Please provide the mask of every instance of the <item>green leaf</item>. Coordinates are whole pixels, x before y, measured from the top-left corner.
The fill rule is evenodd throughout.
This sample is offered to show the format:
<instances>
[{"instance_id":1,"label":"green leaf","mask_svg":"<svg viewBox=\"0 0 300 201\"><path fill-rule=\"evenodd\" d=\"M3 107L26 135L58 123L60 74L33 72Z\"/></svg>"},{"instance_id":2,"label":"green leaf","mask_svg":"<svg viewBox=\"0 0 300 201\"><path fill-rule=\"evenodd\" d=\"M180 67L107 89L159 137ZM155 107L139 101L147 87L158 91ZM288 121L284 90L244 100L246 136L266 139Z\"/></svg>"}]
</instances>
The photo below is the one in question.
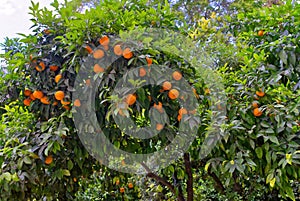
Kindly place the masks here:
<instances>
[{"instance_id":1,"label":"green leaf","mask_svg":"<svg viewBox=\"0 0 300 201\"><path fill-rule=\"evenodd\" d=\"M270 141L278 145L279 145L279 142L276 136L269 136Z\"/></svg>"},{"instance_id":2,"label":"green leaf","mask_svg":"<svg viewBox=\"0 0 300 201\"><path fill-rule=\"evenodd\" d=\"M281 52L280 50L279 57L285 65L286 63L287 65L287 60L288 56L286 52L283 50Z\"/></svg>"},{"instance_id":3,"label":"green leaf","mask_svg":"<svg viewBox=\"0 0 300 201\"><path fill-rule=\"evenodd\" d=\"M257 147L255 150L256 153L258 158L261 159L262 159L263 155L263 149L261 147Z\"/></svg>"},{"instance_id":4,"label":"green leaf","mask_svg":"<svg viewBox=\"0 0 300 201\"><path fill-rule=\"evenodd\" d=\"M71 175L69 170L65 169L63 171L63 175L66 176L70 176Z\"/></svg>"},{"instance_id":5,"label":"green leaf","mask_svg":"<svg viewBox=\"0 0 300 201\"><path fill-rule=\"evenodd\" d=\"M290 187L285 187L285 189L287 197L288 197L294 201L295 201L295 196L292 188Z\"/></svg>"},{"instance_id":6,"label":"green leaf","mask_svg":"<svg viewBox=\"0 0 300 201\"><path fill-rule=\"evenodd\" d=\"M25 164L32 164L32 163L31 159L27 156L26 157L25 156L23 160Z\"/></svg>"}]
</instances>

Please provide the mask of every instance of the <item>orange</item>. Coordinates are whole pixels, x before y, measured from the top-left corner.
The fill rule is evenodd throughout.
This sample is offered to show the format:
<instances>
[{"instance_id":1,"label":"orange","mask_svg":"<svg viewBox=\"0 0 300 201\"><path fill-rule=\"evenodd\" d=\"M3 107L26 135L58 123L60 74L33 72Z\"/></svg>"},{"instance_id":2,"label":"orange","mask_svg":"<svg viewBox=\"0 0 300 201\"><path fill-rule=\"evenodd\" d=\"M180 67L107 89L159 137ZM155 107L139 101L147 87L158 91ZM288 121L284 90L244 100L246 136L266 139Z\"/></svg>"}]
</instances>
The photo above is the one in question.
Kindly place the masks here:
<instances>
[{"instance_id":1,"label":"orange","mask_svg":"<svg viewBox=\"0 0 300 201\"><path fill-rule=\"evenodd\" d=\"M87 45L84 47L89 54L91 54L93 51L93 49L89 46Z\"/></svg>"},{"instance_id":2,"label":"orange","mask_svg":"<svg viewBox=\"0 0 300 201\"><path fill-rule=\"evenodd\" d=\"M118 180L116 180L115 184L118 185L120 184L120 181Z\"/></svg>"},{"instance_id":3,"label":"orange","mask_svg":"<svg viewBox=\"0 0 300 201\"><path fill-rule=\"evenodd\" d=\"M31 100L35 100L36 99L33 94L34 93L30 94L30 96L29 96Z\"/></svg>"},{"instance_id":4,"label":"orange","mask_svg":"<svg viewBox=\"0 0 300 201\"><path fill-rule=\"evenodd\" d=\"M56 65L52 65L48 68L50 68L50 71L57 71L58 70L58 66Z\"/></svg>"},{"instance_id":5,"label":"orange","mask_svg":"<svg viewBox=\"0 0 300 201\"><path fill-rule=\"evenodd\" d=\"M23 101L23 102L25 106L30 106L30 104L32 100L29 98L28 98Z\"/></svg>"},{"instance_id":6,"label":"orange","mask_svg":"<svg viewBox=\"0 0 300 201\"><path fill-rule=\"evenodd\" d=\"M199 94L198 96L196 89L194 88L192 89L194 94L196 97L197 98L199 98Z\"/></svg>"},{"instance_id":7,"label":"orange","mask_svg":"<svg viewBox=\"0 0 300 201\"><path fill-rule=\"evenodd\" d=\"M38 99L41 99L44 95L42 91L37 90L33 92L33 96Z\"/></svg>"},{"instance_id":8,"label":"orange","mask_svg":"<svg viewBox=\"0 0 300 201\"><path fill-rule=\"evenodd\" d=\"M103 50L99 49L98 49L94 51L93 56L95 59L99 59L103 58L105 54Z\"/></svg>"},{"instance_id":9,"label":"orange","mask_svg":"<svg viewBox=\"0 0 300 201\"><path fill-rule=\"evenodd\" d=\"M168 81L165 81L162 86L164 90L170 90L172 88L172 84Z\"/></svg>"},{"instance_id":10,"label":"orange","mask_svg":"<svg viewBox=\"0 0 300 201\"><path fill-rule=\"evenodd\" d=\"M59 105L58 104L57 100L56 102L55 100L52 105L55 106Z\"/></svg>"},{"instance_id":11,"label":"orange","mask_svg":"<svg viewBox=\"0 0 300 201\"><path fill-rule=\"evenodd\" d=\"M41 98L40 101L44 104L49 105L50 103L50 101L49 101L47 96L45 96Z\"/></svg>"},{"instance_id":12,"label":"orange","mask_svg":"<svg viewBox=\"0 0 300 201\"><path fill-rule=\"evenodd\" d=\"M148 66L151 66L153 61L151 58L147 57L146 58L146 59Z\"/></svg>"},{"instance_id":13,"label":"orange","mask_svg":"<svg viewBox=\"0 0 300 201\"><path fill-rule=\"evenodd\" d=\"M95 64L94 67L94 69L93 69L95 73L100 73L105 71L106 70L99 65L100 64Z\"/></svg>"},{"instance_id":14,"label":"orange","mask_svg":"<svg viewBox=\"0 0 300 201\"><path fill-rule=\"evenodd\" d=\"M70 107L67 105L63 105L63 106L66 110L70 110Z\"/></svg>"},{"instance_id":15,"label":"orange","mask_svg":"<svg viewBox=\"0 0 300 201\"><path fill-rule=\"evenodd\" d=\"M136 95L134 94L129 94L126 98L126 102L129 106L134 104L136 101Z\"/></svg>"},{"instance_id":16,"label":"orange","mask_svg":"<svg viewBox=\"0 0 300 201\"><path fill-rule=\"evenodd\" d=\"M32 91L28 89L25 89L24 92L25 97L26 96L30 96L32 93Z\"/></svg>"},{"instance_id":17,"label":"orange","mask_svg":"<svg viewBox=\"0 0 300 201\"><path fill-rule=\"evenodd\" d=\"M140 77L144 77L146 74L146 70L144 68L140 68L139 71L139 73Z\"/></svg>"},{"instance_id":18,"label":"orange","mask_svg":"<svg viewBox=\"0 0 300 201\"><path fill-rule=\"evenodd\" d=\"M122 159L121 164L123 166L126 164L124 159L123 161Z\"/></svg>"},{"instance_id":19,"label":"orange","mask_svg":"<svg viewBox=\"0 0 300 201\"><path fill-rule=\"evenodd\" d=\"M186 109L184 108L180 108L178 112L179 115L187 114L188 113Z\"/></svg>"},{"instance_id":20,"label":"orange","mask_svg":"<svg viewBox=\"0 0 300 201\"><path fill-rule=\"evenodd\" d=\"M109 50L109 46L107 45L102 47L105 49L103 50L107 50L105 51Z\"/></svg>"},{"instance_id":21,"label":"orange","mask_svg":"<svg viewBox=\"0 0 300 201\"><path fill-rule=\"evenodd\" d=\"M45 29L43 32L47 35L48 35L52 32L48 29Z\"/></svg>"},{"instance_id":22,"label":"orange","mask_svg":"<svg viewBox=\"0 0 300 201\"><path fill-rule=\"evenodd\" d=\"M176 89L171 89L168 94L169 98L173 100L179 97L179 91Z\"/></svg>"},{"instance_id":23,"label":"orange","mask_svg":"<svg viewBox=\"0 0 300 201\"><path fill-rule=\"evenodd\" d=\"M128 183L128 188L131 189L133 188L133 184L132 183Z\"/></svg>"},{"instance_id":24,"label":"orange","mask_svg":"<svg viewBox=\"0 0 300 201\"><path fill-rule=\"evenodd\" d=\"M88 78L85 82L87 86L90 86L91 82L90 78L89 80Z\"/></svg>"},{"instance_id":25,"label":"orange","mask_svg":"<svg viewBox=\"0 0 300 201\"><path fill-rule=\"evenodd\" d=\"M259 30L258 32L258 36L262 37L264 35L264 31L263 30Z\"/></svg>"},{"instance_id":26,"label":"orange","mask_svg":"<svg viewBox=\"0 0 300 201\"><path fill-rule=\"evenodd\" d=\"M80 107L81 105L81 103L79 99L76 99L74 102L74 106L76 107Z\"/></svg>"},{"instance_id":27,"label":"orange","mask_svg":"<svg viewBox=\"0 0 300 201\"><path fill-rule=\"evenodd\" d=\"M69 101L64 101L62 98L61 103L63 106L67 106L68 105L72 103Z\"/></svg>"},{"instance_id":28,"label":"orange","mask_svg":"<svg viewBox=\"0 0 300 201\"><path fill-rule=\"evenodd\" d=\"M62 76L63 75L59 74L55 76L55 82L57 83L61 80Z\"/></svg>"},{"instance_id":29,"label":"orange","mask_svg":"<svg viewBox=\"0 0 300 201\"><path fill-rule=\"evenodd\" d=\"M262 115L263 112L262 112L260 108L255 108L253 111L254 116L258 117Z\"/></svg>"},{"instance_id":30,"label":"orange","mask_svg":"<svg viewBox=\"0 0 300 201\"><path fill-rule=\"evenodd\" d=\"M77 181L77 178L74 177L73 180L76 184Z\"/></svg>"},{"instance_id":31,"label":"orange","mask_svg":"<svg viewBox=\"0 0 300 201\"><path fill-rule=\"evenodd\" d=\"M133 53L131 52L130 48L125 48L125 50L123 52L123 56L125 59L129 59L133 57Z\"/></svg>"},{"instance_id":32,"label":"orange","mask_svg":"<svg viewBox=\"0 0 300 201\"><path fill-rule=\"evenodd\" d=\"M174 72L173 72L172 76L174 80L178 80L177 81L181 79L182 78L182 74L180 72L176 71Z\"/></svg>"},{"instance_id":33,"label":"orange","mask_svg":"<svg viewBox=\"0 0 300 201\"><path fill-rule=\"evenodd\" d=\"M106 36L104 36L99 39L99 43L104 46L108 46L108 45L110 41L109 37L105 35Z\"/></svg>"},{"instance_id":34,"label":"orange","mask_svg":"<svg viewBox=\"0 0 300 201\"><path fill-rule=\"evenodd\" d=\"M53 162L53 158L50 154L49 156L47 156L45 160L45 164L49 165Z\"/></svg>"},{"instance_id":35,"label":"orange","mask_svg":"<svg viewBox=\"0 0 300 201\"><path fill-rule=\"evenodd\" d=\"M158 123L156 125L156 130L160 131L161 130L165 127L163 126L165 125Z\"/></svg>"},{"instance_id":36,"label":"orange","mask_svg":"<svg viewBox=\"0 0 300 201\"><path fill-rule=\"evenodd\" d=\"M63 91L57 91L57 93L56 91L54 95L57 100L64 100L62 99L66 96L65 95Z\"/></svg>"},{"instance_id":37,"label":"orange","mask_svg":"<svg viewBox=\"0 0 300 201\"><path fill-rule=\"evenodd\" d=\"M121 45L115 45L114 48L114 53L119 56L123 54L123 49L122 51Z\"/></svg>"},{"instance_id":38,"label":"orange","mask_svg":"<svg viewBox=\"0 0 300 201\"><path fill-rule=\"evenodd\" d=\"M260 91L256 91L256 95L260 97L262 97L266 94L260 89Z\"/></svg>"},{"instance_id":39,"label":"orange","mask_svg":"<svg viewBox=\"0 0 300 201\"><path fill-rule=\"evenodd\" d=\"M182 117L182 115L178 114L177 119L179 121L181 121Z\"/></svg>"},{"instance_id":40,"label":"orange","mask_svg":"<svg viewBox=\"0 0 300 201\"><path fill-rule=\"evenodd\" d=\"M257 101L253 101L252 104L253 109L254 108L258 108L259 106L259 102Z\"/></svg>"},{"instance_id":41,"label":"orange","mask_svg":"<svg viewBox=\"0 0 300 201\"><path fill-rule=\"evenodd\" d=\"M45 66L46 67L44 62L43 61L39 63L40 64L35 67L38 72L41 72L45 70Z\"/></svg>"},{"instance_id":42,"label":"orange","mask_svg":"<svg viewBox=\"0 0 300 201\"><path fill-rule=\"evenodd\" d=\"M125 188L121 187L120 189L120 193L124 193L125 192Z\"/></svg>"},{"instance_id":43,"label":"orange","mask_svg":"<svg viewBox=\"0 0 300 201\"><path fill-rule=\"evenodd\" d=\"M160 102L157 103L159 104L154 103L153 107L159 111L161 114L163 112L162 103Z\"/></svg>"}]
</instances>

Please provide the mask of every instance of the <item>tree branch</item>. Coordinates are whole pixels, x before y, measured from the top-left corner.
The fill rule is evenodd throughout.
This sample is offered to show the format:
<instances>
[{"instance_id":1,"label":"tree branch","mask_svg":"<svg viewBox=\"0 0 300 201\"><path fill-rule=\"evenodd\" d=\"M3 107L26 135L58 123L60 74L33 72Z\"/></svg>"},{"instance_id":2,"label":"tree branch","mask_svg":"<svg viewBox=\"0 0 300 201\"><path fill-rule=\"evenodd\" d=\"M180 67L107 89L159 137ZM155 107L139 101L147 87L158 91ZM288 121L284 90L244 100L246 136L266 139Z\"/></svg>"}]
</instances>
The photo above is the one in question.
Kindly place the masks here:
<instances>
[{"instance_id":1,"label":"tree branch","mask_svg":"<svg viewBox=\"0 0 300 201\"><path fill-rule=\"evenodd\" d=\"M218 177L214 172L211 172L211 167L208 168L208 173L214 180L215 181L218 188L221 193L223 194L225 193L225 189L221 181Z\"/></svg>"},{"instance_id":2,"label":"tree branch","mask_svg":"<svg viewBox=\"0 0 300 201\"><path fill-rule=\"evenodd\" d=\"M146 165L147 164L142 163L141 164L145 169L147 172L147 177L153 178L154 179L158 182L164 185L169 188L174 195L177 195L177 197L178 201L185 201L185 200L182 194L178 193L178 195L177 194L177 193L174 186L165 179L156 174L152 172L151 171Z\"/></svg>"},{"instance_id":3,"label":"tree branch","mask_svg":"<svg viewBox=\"0 0 300 201\"><path fill-rule=\"evenodd\" d=\"M184 160L186 172L188 176L187 183L187 190L186 188L187 194L187 201L193 201L194 194L193 193L193 177L191 167L190 157L189 153L184 153Z\"/></svg>"}]
</instances>

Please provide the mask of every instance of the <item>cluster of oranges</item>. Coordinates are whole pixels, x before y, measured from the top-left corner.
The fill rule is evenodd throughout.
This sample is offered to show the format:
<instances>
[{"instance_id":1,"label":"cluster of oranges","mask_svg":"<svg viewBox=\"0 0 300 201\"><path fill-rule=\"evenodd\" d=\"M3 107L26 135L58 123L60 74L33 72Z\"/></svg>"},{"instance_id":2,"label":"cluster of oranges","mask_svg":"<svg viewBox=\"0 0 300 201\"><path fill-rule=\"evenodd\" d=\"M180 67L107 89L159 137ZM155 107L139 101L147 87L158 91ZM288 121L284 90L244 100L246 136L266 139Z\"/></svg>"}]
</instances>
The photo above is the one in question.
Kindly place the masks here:
<instances>
[{"instance_id":1,"label":"cluster of oranges","mask_svg":"<svg viewBox=\"0 0 300 201\"><path fill-rule=\"evenodd\" d=\"M127 185L129 189L133 189L134 187L133 183L129 182ZM120 193L125 193L125 187L120 187L119 189ZM116 180L115 183L117 186L120 185L120 180Z\"/></svg>"},{"instance_id":2,"label":"cluster of oranges","mask_svg":"<svg viewBox=\"0 0 300 201\"><path fill-rule=\"evenodd\" d=\"M263 113L262 109L259 107L259 103L258 101L260 97L264 97L265 96L265 92L262 91L262 89L258 90L260 91L256 91L256 95L253 97L257 100L255 101L253 101L252 104L253 109L253 113L255 117L260 117Z\"/></svg>"}]
</instances>

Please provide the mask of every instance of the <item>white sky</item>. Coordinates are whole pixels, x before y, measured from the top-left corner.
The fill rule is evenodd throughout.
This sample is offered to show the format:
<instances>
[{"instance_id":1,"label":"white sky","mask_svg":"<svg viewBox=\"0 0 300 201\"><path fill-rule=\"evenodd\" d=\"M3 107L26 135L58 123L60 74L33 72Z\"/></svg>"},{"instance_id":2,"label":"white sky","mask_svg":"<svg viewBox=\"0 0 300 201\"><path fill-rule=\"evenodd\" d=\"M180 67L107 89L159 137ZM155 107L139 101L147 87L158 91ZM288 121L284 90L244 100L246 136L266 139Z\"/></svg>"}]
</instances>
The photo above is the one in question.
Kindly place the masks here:
<instances>
[{"instance_id":1,"label":"white sky","mask_svg":"<svg viewBox=\"0 0 300 201\"><path fill-rule=\"evenodd\" d=\"M28 13L30 12L29 7L31 4L30 0L0 0L0 43L4 42L3 38L6 37L15 37L19 36L15 33L23 33L27 34L31 32L29 29L32 25L31 21L29 20L31 17ZM51 7L50 4L53 0L33 0L33 2L40 2L40 7L45 7L43 6ZM63 2L63 0L59 0L59 2Z\"/></svg>"}]
</instances>

